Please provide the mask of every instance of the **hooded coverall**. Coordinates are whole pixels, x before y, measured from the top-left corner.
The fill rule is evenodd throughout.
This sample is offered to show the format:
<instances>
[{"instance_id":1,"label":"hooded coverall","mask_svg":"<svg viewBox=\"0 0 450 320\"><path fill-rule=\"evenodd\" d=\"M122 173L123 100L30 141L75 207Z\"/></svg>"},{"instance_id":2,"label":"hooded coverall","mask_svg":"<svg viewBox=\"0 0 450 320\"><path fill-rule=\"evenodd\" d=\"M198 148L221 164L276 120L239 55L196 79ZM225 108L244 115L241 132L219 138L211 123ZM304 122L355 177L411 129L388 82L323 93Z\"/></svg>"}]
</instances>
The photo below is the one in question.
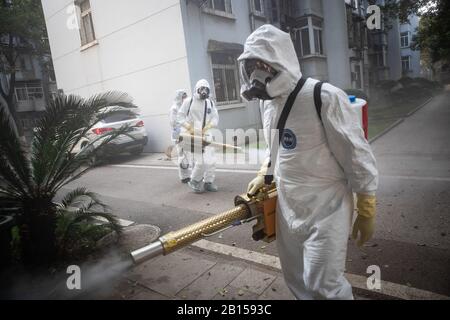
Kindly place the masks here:
<instances>
[{"instance_id":1,"label":"hooded coverall","mask_svg":"<svg viewBox=\"0 0 450 320\"><path fill-rule=\"evenodd\" d=\"M198 89L201 87L206 87L210 89L209 83L205 80L199 80L196 85L192 99L186 99L183 104L178 115L179 122L185 126L190 126L194 131L195 135L203 135L205 139L211 138L205 128L209 129L217 127L219 120L218 112L214 103L211 99L201 99L198 93ZM193 161L193 167L191 177L191 181L209 183L213 183L215 179L215 147L207 146L200 150L194 150L194 152L189 151L189 155Z\"/></svg>"},{"instance_id":2,"label":"hooded coverall","mask_svg":"<svg viewBox=\"0 0 450 320\"><path fill-rule=\"evenodd\" d=\"M377 188L378 176L375 158L359 124L356 111L352 107L346 94L341 90L329 84L323 84L321 95L323 105L321 111L322 121L318 115L314 104L313 89L318 80L308 78L296 98L286 123L278 153L271 158L276 157L275 171L274 176L278 191L277 218L277 245L283 273L288 287L298 299L353 299L351 286L344 276L347 242L349 235L354 207L353 192L365 194L374 194ZM255 31L246 41L244 51L238 60L251 59L260 59L280 72L266 86L268 94L275 98L266 105L263 122L266 130L276 129L278 119L289 95L294 89L302 76L298 59L290 35L270 25L264 25Z\"/></svg>"},{"instance_id":3,"label":"hooded coverall","mask_svg":"<svg viewBox=\"0 0 450 320\"><path fill-rule=\"evenodd\" d=\"M181 89L176 91L176 95L173 103L170 109L169 120L172 131L172 142L175 144L177 153L179 170L179 175L180 181L191 177L191 170L189 165L189 161L187 157L186 152L184 152L183 148L178 142L179 135L181 130L180 125L178 121L178 113L182 105L183 101L183 96L187 94L187 90Z\"/></svg>"}]
</instances>

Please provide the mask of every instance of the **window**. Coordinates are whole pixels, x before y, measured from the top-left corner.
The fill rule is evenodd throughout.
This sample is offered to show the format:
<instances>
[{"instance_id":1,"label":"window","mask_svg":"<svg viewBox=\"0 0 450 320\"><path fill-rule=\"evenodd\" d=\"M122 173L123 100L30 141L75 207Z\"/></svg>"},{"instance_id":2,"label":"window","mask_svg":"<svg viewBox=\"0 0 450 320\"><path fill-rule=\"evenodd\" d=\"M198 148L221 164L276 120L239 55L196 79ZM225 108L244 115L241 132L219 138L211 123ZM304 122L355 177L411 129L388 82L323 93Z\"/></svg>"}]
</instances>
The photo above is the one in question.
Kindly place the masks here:
<instances>
[{"instance_id":1,"label":"window","mask_svg":"<svg viewBox=\"0 0 450 320\"><path fill-rule=\"evenodd\" d=\"M234 55L226 53L216 53L211 53L212 69L213 74L214 84L216 99L218 104L228 104L237 103L240 101L239 96L239 90L238 69L236 59Z\"/></svg>"},{"instance_id":2,"label":"window","mask_svg":"<svg viewBox=\"0 0 450 320\"><path fill-rule=\"evenodd\" d=\"M402 70L405 74L405 72L409 72L410 70L410 56L402 56L401 60L402 64Z\"/></svg>"},{"instance_id":3,"label":"window","mask_svg":"<svg viewBox=\"0 0 450 320\"><path fill-rule=\"evenodd\" d=\"M314 54L315 55L324 55L323 40L322 27L322 23L321 19L314 17L303 18L298 24L297 27L293 29L294 31L294 40L297 50L297 54L302 57Z\"/></svg>"},{"instance_id":4,"label":"window","mask_svg":"<svg viewBox=\"0 0 450 320\"><path fill-rule=\"evenodd\" d=\"M89 0L84 0L79 2L79 7L81 12L80 27L81 44L83 45L88 44L94 41L95 39L95 35L92 18L92 13Z\"/></svg>"},{"instance_id":5,"label":"window","mask_svg":"<svg viewBox=\"0 0 450 320\"><path fill-rule=\"evenodd\" d=\"M373 54L372 53L369 57L370 61L372 67L384 67L385 65L384 55L383 52L377 52Z\"/></svg>"},{"instance_id":6,"label":"window","mask_svg":"<svg viewBox=\"0 0 450 320\"><path fill-rule=\"evenodd\" d=\"M15 88L16 96L17 101L24 101L29 100L26 88Z\"/></svg>"},{"instance_id":7,"label":"window","mask_svg":"<svg viewBox=\"0 0 450 320\"><path fill-rule=\"evenodd\" d=\"M409 47L409 32L402 32L401 35L401 46L402 48Z\"/></svg>"},{"instance_id":8,"label":"window","mask_svg":"<svg viewBox=\"0 0 450 320\"><path fill-rule=\"evenodd\" d=\"M254 13L255 13L262 16L264 15L264 0L252 0L253 5L253 9Z\"/></svg>"},{"instance_id":9,"label":"window","mask_svg":"<svg viewBox=\"0 0 450 320\"><path fill-rule=\"evenodd\" d=\"M359 0L345 0L346 4L350 6L351 8L356 9L357 9L359 4L358 1Z\"/></svg>"},{"instance_id":10,"label":"window","mask_svg":"<svg viewBox=\"0 0 450 320\"><path fill-rule=\"evenodd\" d=\"M207 7L211 9L228 13L232 14L231 1L232 0L208 0L207 3Z\"/></svg>"},{"instance_id":11,"label":"window","mask_svg":"<svg viewBox=\"0 0 450 320\"><path fill-rule=\"evenodd\" d=\"M278 5L276 0L271 0L271 4L272 18L272 22L274 23L278 23L279 21L279 14Z\"/></svg>"},{"instance_id":12,"label":"window","mask_svg":"<svg viewBox=\"0 0 450 320\"><path fill-rule=\"evenodd\" d=\"M31 65L30 59L29 57L21 56L20 55L18 66L20 70L25 71L30 70L30 63Z\"/></svg>"},{"instance_id":13,"label":"window","mask_svg":"<svg viewBox=\"0 0 450 320\"><path fill-rule=\"evenodd\" d=\"M309 36L309 32L308 28L303 28L302 30L301 28L299 35L300 35L301 53L302 56L310 55L311 53L311 49Z\"/></svg>"},{"instance_id":14,"label":"window","mask_svg":"<svg viewBox=\"0 0 450 320\"><path fill-rule=\"evenodd\" d=\"M323 55L324 51L323 53L322 38L322 30L320 29L314 28L314 36L315 50L316 54L318 54Z\"/></svg>"},{"instance_id":15,"label":"window","mask_svg":"<svg viewBox=\"0 0 450 320\"><path fill-rule=\"evenodd\" d=\"M315 53L320 55L324 55L322 40L322 21L319 19L315 17L311 17L312 26L313 30L314 40Z\"/></svg>"}]
</instances>

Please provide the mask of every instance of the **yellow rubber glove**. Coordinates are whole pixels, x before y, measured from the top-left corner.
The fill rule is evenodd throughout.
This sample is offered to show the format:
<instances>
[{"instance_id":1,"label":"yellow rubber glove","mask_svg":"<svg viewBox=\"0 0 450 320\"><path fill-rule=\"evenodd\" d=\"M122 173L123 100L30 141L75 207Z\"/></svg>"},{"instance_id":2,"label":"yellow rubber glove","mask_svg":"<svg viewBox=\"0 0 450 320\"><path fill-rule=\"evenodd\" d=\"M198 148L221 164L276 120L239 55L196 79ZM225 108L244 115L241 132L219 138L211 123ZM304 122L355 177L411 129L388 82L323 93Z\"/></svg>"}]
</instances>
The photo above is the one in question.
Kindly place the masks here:
<instances>
[{"instance_id":1,"label":"yellow rubber glove","mask_svg":"<svg viewBox=\"0 0 450 320\"><path fill-rule=\"evenodd\" d=\"M247 191L247 195L251 196L255 195L257 191L265 185L264 180L264 176L258 174L257 177L252 180L248 185Z\"/></svg>"},{"instance_id":2,"label":"yellow rubber glove","mask_svg":"<svg viewBox=\"0 0 450 320\"><path fill-rule=\"evenodd\" d=\"M360 234L359 240L357 241L357 245L360 247L371 238L374 232L375 225L375 221L376 197L373 195L357 194L357 205L358 215L353 225L353 229L352 236L354 240L358 239L358 234Z\"/></svg>"},{"instance_id":3,"label":"yellow rubber glove","mask_svg":"<svg viewBox=\"0 0 450 320\"><path fill-rule=\"evenodd\" d=\"M265 175L267 174L269 159L267 159L263 164L257 175L257 177L255 178L248 184L247 193L248 196L252 196L256 194L257 191L261 188L265 186Z\"/></svg>"},{"instance_id":4,"label":"yellow rubber glove","mask_svg":"<svg viewBox=\"0 0 450 320\"><path fill-rule=\"evenodd\" d=\"M186 123L182 125L184 126L183 127L187 130L190 135L194 135L194 127L189 124L190 123Z\"/></svg>"},{"instance_id":5,"label":"yellow rubber glove","mask_svg":"<svg viewBox=\"0 0 450 320\"><path fill-rule=\"evenodd\" d=\"M202 135L205 135L207 131L211 129L212 127L211 123L209 123L203 128L202 133Z\"/></svg>"}]
</instances>

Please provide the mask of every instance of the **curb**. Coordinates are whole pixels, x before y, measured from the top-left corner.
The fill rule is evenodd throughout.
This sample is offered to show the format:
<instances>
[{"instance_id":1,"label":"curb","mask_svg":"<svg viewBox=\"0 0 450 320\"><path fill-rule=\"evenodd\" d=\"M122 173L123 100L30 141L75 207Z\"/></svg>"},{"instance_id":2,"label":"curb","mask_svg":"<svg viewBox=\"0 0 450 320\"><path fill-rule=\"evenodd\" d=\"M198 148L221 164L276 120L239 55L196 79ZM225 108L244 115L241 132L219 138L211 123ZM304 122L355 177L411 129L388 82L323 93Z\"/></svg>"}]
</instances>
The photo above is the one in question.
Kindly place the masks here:
<instances>
[{"instance_id":1,"label":"curb","mask_svg":"<svg viewBox=\"0 0 450 320\"><path fill-rule=\"evenodd\" d=\"M421 105L420 105L416 108L408 113L405 118L410 116L417 112L419 110L427 104L432 100L433 100L434 97L432 97L430 98Z\"/></svg>"},{"instance_id":2,"label":"curb","mask_svg":"<svg viewBox=\"0 0 450 320\"><path fill-rule=\"evenodd\" d=\"M369 139L369 143L371 144L372 143L378 139L386 134L405 120L405 118L402 118L396 121L385 129L380 133L373 137L374 138Z\"/></svg>"},{"instance_id":3,"label":"curb","mask_svg":"<svg viewBox=\"0 0 450 320\"><path fill-rule=\"evenodd\" d=\"M394 298L404 300L450 300L450 297L440 294L383 280L380 280L380 284L381 288L376 290L370 290L367 286L367 277L355 274L345 273L345 275L353 288L370 295L376 295ZM278 257L249 250L230 246L202 239L190 245L190 246L194 247L217 254L219 254L259 265L280 272L282 271L280 261Z\"/></svg>"},{"instance_id":4,"label":"curb","mask_svg":"<svg viewBox=\"0 0 450 320\"><path fill-rule=\"evenodd\" d=\"M383 136L390 131L395 127L404 121L404 120L412 115L421 109L426 105L433 100L434 97L431 97L426 101L407 114L402 118L401 118L385 129L380 133L368 140L370 144L374 142L379 138Z\"/></svg>"}]
</instances>

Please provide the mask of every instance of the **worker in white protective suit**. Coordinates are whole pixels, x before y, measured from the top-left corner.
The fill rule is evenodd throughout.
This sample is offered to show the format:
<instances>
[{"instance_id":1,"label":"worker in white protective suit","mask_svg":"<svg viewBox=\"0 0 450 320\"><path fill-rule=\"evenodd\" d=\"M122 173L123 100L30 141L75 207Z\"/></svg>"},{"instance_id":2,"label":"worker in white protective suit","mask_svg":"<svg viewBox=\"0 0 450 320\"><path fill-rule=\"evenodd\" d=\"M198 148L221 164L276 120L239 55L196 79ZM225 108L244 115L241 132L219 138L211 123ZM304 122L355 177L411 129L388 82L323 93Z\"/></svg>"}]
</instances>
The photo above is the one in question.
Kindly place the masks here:
<instances>
[{"instance_id":1,"label":"worker in white protective suit","mask_svg":"<svg viewBox=\"0 0 450 320\"><path fill-rule=\"evenodd\" d=\"M216 128L219 121L219 117L217 109L214 103L210 98L210 84L204 79L197 82L194 90L193 97L185 100L178 115L178 118L184 129L192 135L200 136L207 140L212 139L211 133L211 129ZM218 189L214 182L215 180L215 149L209 145L203 148L194 148L197 150L190 150L190 155L193 165L189 186L197 193L201 193L205 191L212 192L216 192Z\"/></svg>"},{"instance_id":2,"label":"worker in white protective suit","mask_svg":"<svg viewBox=\"0 0 450 320\"><path fill-rule=\"evenodd\" d=\"M270 100L264 111L264 127L271 130L277 128L283 108L289 104L288 97L294 93L292 107L285 123L280 140L268 141L268 145L279 143L279 149L266 160L256 178L249 184L248 193L253 194L267 183L268 170L274 169L274 177L278 192L277 217L277 246L284 276L288 286L297 299L353 299L352 288L344 276L347 242L350 231L354 207L353 192L357 194L358 215L353 225L353 239L359 237L357 244L360 246L372 236L374 228L375 197L378 181L378 175L375 158L358 122L357 115L350 105L348 96L341 90L329 84L324 84L321 91L322 107L320 113L316 109L313 97L313 89L318 80L302 78L298 60L290 35L270 25L264 25L251 34L246 41L243 54L239 58L240 70L243 83L241 94L247 100L253 99Z\"/></svg>"},{"instance_id":3,"label":"worker in white protective suit","mask_svg":"<svg viewBox=\"0 0 450 320\"><path fill-rule=\"evenodd\" d=\"M187 154L184 150L182 145L179 142L179 138L181 130L181 126L178 120L178 114L184 101L187 97L187 90L181 89L176 91L175 99L170 109L169 118L171 129L171 135L172 141L175 146L178 159L179 176L181 183L188 183L190 180L191 171Z\"/></svg>"}]
</instances>

